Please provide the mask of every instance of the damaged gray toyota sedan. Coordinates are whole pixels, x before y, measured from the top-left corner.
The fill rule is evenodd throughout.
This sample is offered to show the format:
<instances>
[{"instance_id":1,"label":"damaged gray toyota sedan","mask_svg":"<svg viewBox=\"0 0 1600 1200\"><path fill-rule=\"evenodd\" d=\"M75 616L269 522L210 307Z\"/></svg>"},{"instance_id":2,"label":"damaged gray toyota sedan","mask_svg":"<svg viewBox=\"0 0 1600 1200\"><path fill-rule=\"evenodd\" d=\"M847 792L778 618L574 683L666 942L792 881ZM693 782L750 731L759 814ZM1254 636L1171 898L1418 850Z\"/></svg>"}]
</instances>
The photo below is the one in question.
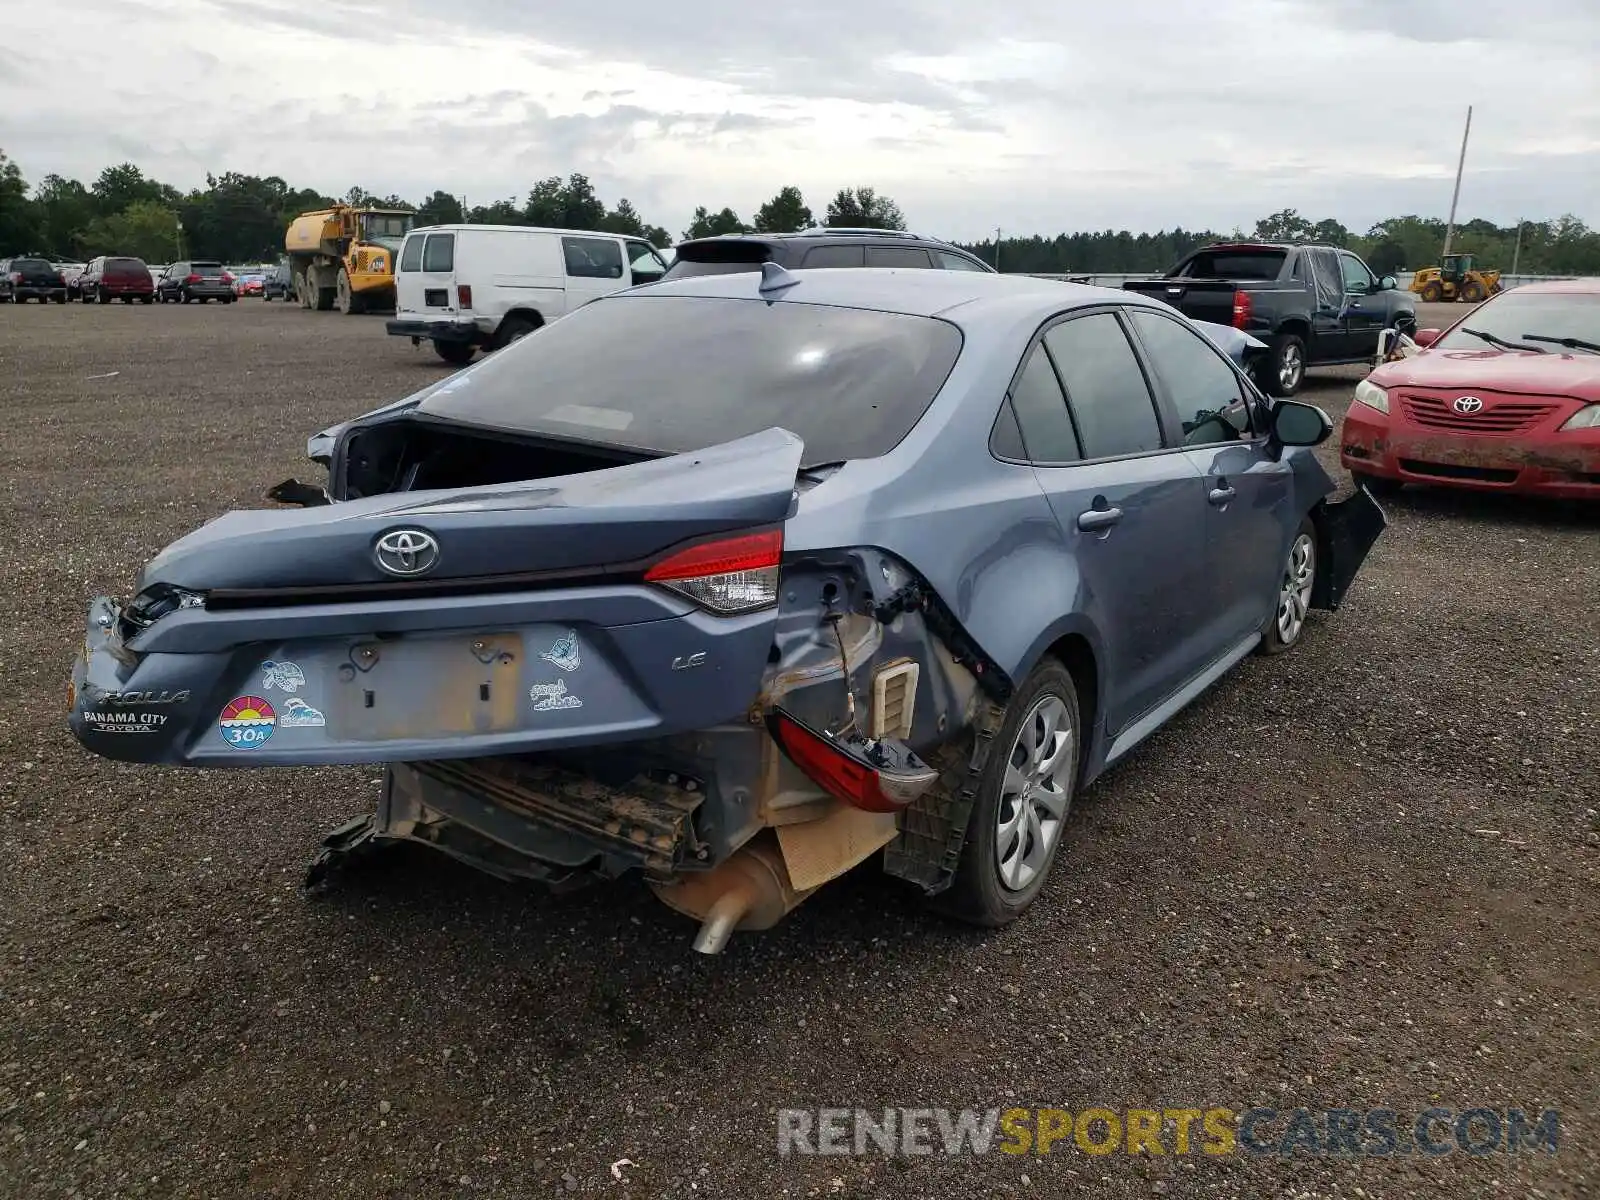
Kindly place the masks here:
<instances>
[{"instance_id":1,"label":"damaged gray toyota sedan","mask_svg":"<svg viewBox=\"0 0 1600 1200\"><path fill-rule=\"evenodd\" d=\"M1173 309L1128 292L968 272L822 270L793 275L770 263L762 271L665 282L608 296L415 395L311 438L310 456L328 470L326 488L290 481L268 494L295 506L226 513L166 548L145 567L128 602L94 599L73 683L70 729L90 751L116 760L209 767L386 763L377 812L329 834L311 878L393 841L418 841L496 875L564 886L638 871L664 902L701 922L695 948L717 953L735 929L767 929L814 890L871 857L963 919L994 926L1018 917L1037 896L1061 847L1072 797L1250 652L1284 652L1303 638L1309 608L1335 609L1385 522L1364 490L1341 502L1309 448L1331 434L1328 416L1306 403L1266 400L1219 348Z\"/></svg>"}]
</instances>

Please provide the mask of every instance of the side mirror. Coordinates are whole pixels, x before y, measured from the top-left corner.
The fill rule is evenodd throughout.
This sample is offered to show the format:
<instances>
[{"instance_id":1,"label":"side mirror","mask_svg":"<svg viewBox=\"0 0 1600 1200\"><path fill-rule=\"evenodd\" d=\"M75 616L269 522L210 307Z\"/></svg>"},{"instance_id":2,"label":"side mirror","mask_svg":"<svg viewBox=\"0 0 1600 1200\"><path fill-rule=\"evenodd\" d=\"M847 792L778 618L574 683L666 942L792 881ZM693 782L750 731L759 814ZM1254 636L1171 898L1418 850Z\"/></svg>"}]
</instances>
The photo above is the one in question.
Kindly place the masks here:
<instances>
[{"instance_id":1,"label":"side mirror","mask_svg":"<svg viewBox=\"0 0 1600 1200\"><path fill-rule=\"evenodd\" d=\"M1382 276L1379 286L1381 290L1395 290L1399 287L1397 279L1393 274Z\"/></svg>"},{"instance_id":2,"label":"side mirror","mask_svg":"<svg viewBox=\"0 0 1600 1200\"><path fill-rule=\"evenodd\" d=\"M1438 340L1441 334L1441 330L1437 328L1426 328L1417 330L1412 336L1412 340L1422 347L1428 347Z\"/></svg>"},{"instance_id":3,"label":"side mirror","mask_svg":"<svg viewBox=\"0 0 1600 1200\"><path fill-rule=\"evenodd\" d=\"M1334 426L1327 414L1317 406L1289 400L1280 400L1272 409L1272 438L1283 446L1316 446L1332 435Z\"/></svg>"}]
</instances>

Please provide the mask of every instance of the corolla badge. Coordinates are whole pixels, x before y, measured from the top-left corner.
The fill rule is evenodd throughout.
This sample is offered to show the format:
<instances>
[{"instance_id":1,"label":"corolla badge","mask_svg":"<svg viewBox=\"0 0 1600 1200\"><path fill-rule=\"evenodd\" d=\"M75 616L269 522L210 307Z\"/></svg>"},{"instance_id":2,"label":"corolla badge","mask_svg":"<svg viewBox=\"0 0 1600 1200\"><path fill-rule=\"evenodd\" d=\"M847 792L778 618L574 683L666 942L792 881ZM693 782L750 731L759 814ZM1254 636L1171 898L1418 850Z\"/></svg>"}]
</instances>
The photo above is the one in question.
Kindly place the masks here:
<instances>
[{"instance_id":1,"label":"corolla badge","mask_svg":"<svg viewBox=\"0 0 1600 1200\"><path fill-rule=\"evenodd\" d=\"M430 571L438 562L440 555L439 543L431 534L419 529L396 529L383 534L376 542L374 554L378 566L387 573L399 576L418 576Z\"/></svg>"},{"instance_id":2,"label":"corolla badge","mask_svg":"<svg viewBox=\"0 0 1600 1200\"><path fill-rule=\"evenodd\" d=\"M1479 397L1467 395L1459 397L1453 402L1453 408L1458 413L1466 415L1474 414L1482 410L1484 403Z\"/></svg>"}]
</instances>

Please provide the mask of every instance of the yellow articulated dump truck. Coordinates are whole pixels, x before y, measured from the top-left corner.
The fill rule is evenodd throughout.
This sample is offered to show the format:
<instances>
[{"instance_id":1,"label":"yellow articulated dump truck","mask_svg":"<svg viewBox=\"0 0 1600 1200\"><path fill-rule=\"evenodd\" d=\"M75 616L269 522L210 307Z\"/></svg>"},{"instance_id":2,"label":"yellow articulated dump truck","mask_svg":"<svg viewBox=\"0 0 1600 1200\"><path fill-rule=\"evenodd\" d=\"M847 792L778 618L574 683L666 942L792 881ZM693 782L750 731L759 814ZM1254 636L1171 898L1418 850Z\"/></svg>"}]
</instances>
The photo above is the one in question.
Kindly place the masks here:
<instances>
[{"instance_id":1,"label":"yellow articulated dump truck","mask_svg":"<svg viewBox=\"0 0 1600 1200\"><path fill-rule=\"evenodd\" d=\"M393 308L395 300L394 263L414 217L410 212L336 205L331 208L305 213L293 220L285 235L285 247L291 266L294 293L302 307L320 310L336 309L347 314Z\"/></svg>"}]
</instances>

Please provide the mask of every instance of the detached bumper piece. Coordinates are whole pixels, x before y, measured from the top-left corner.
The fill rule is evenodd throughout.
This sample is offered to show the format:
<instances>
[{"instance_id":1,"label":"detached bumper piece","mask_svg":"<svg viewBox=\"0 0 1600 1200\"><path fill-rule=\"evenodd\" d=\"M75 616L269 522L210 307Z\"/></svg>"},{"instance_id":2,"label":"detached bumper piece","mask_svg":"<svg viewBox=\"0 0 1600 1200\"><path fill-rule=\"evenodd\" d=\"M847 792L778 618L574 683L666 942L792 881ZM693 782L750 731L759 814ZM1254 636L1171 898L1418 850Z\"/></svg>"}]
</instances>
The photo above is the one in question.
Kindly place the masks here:
<instances>
[{"instance_id":1,"label":"detached bumper piece","mask_svg":"<svg viewBox=\"0 0 1600 1200\"><path fill-rule=\"evenodd\" d=\"M1321 542L1320 551L1327 568L1318 574L1311 600L1311 607L1330 611L1337 610L1372 547L1387 526L1386 515L1364 486L1359 486L1352 495L1340 502L1322 504L1317 521Z\"/></svg>"}]
</instances>

